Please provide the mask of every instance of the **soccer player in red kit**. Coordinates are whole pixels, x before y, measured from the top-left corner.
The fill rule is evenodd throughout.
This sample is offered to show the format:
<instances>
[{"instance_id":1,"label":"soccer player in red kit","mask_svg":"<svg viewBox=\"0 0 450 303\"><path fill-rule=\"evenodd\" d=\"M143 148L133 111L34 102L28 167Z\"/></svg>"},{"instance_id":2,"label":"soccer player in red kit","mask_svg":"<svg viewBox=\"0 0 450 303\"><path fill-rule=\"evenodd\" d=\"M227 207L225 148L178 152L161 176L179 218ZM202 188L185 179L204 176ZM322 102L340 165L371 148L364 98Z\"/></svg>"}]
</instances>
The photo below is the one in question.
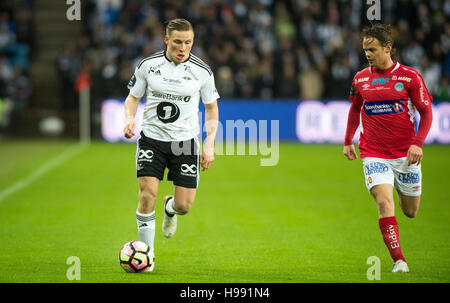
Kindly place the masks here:
<instances>
[{"instance_id":1,"label":"soccer player in red kit","mask_svg":"<svg viewBox=\"0 0 450 303\"><path fill-rule=\"evenodd\" d=\"M416 70L394 61L391 57L393 41L389 25L376 24L364 29L361 36L365 55L370 66L358 72L353 79L350 95L350 99L352 103L349 111L343 153L350 160L356 159L357 155L352 140L361 121L361 131L359 143L360 156L362 160L367 188L376 201L378 211L379 225L384 242L394 262L393 272L410 272L402 252L399 237L399 230L395 215L394 208L393 187L397 190L399 203L403 212L407 217L414 218L419 208L421 191L421 176L422 146L431 126L432 120L432 98L427 89L422 77ZM420 113L421 120L416 134L414 120L415 109Z\"/></svg>"}]
</instances>

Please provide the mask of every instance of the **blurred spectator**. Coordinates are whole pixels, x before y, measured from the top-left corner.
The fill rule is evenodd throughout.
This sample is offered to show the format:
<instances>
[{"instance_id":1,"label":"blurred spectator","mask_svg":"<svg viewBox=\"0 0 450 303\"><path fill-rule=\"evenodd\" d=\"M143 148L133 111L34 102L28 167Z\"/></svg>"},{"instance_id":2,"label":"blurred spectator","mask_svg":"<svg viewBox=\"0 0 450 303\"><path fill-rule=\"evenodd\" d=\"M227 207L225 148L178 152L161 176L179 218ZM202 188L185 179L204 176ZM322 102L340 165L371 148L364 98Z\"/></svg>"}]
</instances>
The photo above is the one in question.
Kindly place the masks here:
<instances>
[{"instance_id":1,"label":"blurred spectator","mask_svg":"<svg viewBox=\"0 0 450 303\"><path fill-rule=\"evenodd\" d=\"M317 69L310 65L300 73L299 80L299 84L301 93L300 98L303 100L318 100L322 97L324 88L323 85L323 81L321 73Z\"/></svg>"},{"instance_id":2,"label":"blurred spectator","mask_svg":"<svg viewBox=\"0 0 450 303\"><path fill-rule=\"evenodd\" d=\"M450 83L448 78L446 77L445 77L440 80L439 85L436 92L434 96L433 96L435 100L440 101L445 101L450 102Z\"/></svg>"},{"instance_id":3,"label":"blurred spectator","mask_svg":"<svg viewBox=\"0 0 450 303\"><path fill-rule=\"evenodd\" d=\"M22 115L24 110L28 104L31 91L31 86L29 78L29 63L30 55L35 48L34 41L33 19L32 10L32 1L2 1L0 4L0 101L2 109L0 115L0 130L8 127L10 121L14 121Z\"/></svg>"},{"instance_id":4,"label":"blurred spectator","mask_svg":"<svg viewBox=\"0 0 450 303\"><path fill-rule=\"evenodd\" d=\"M428 58L429 57L423 56L420 61L421 65L418 69L422 75L427 87L427 88L432 95L435 95L439 86L439 82L441 77L441 66L436 62L430 62Z\"/></svg>"},{"instance_id":5,"label":"blurred spectator","mask_svg":"<svg viewBox=\"0 0 450 303\"><path fill-rule=\"evenodd\" d=\"M233 98L235 95L235 86L233 78L233 74L231 68L227 66L222 66L218 68L217 73L216 86L217 90L221 92L222 99L223 98Z\"/></svg>"},{"instance_id":6,"label":"blurred spectator","mask_svg":"<svg viewBox=\"0 0 450 303\"><path fill-rule=\"evenodd\" d=\"M164 22L172 18L181 17L189 19L194 26L196 42L192 52L210 65L216 76L216 85L223 99L234 98L287 99L347 99L351 80L356 72L367 65L359 38L359 32L368 21L359 19L365 6L348 0L317 1L309 0L282 1L266 0L230 0L226 1L208 0L147 1L141 0L89 0L83 2L85 13L84 28L87 37L81 39L70 61L75 62L79 58L88 58L92 65L93 89L98 100L115 95L123 97L126 93L126 79L142 59L164 48ZM439 79L450 76L450 25L448 21L450 14L450 1L429 1L399 0L384 6L391 11L387 15L392 25L397 52L395 59L422 71L427 85L436 94L446 91ZM12 38L5 34L4 41Z\"/></svg>"},{"instance_id":7,"label":"blurred spectator","mask_svg":"<svg viewBox=\"0 0 450 303\"><path fill-rule=\"evenodd\" d=\"M330 74L328 75L329 81L327 81L327 92L326 97L329 99L344 99L348 97L348 91L344 91L343 88L348 88L349 84L352 80L353 75L351 74L351 70L348 56L341 53L336 53L332 59L331 70Z\"/></svg>"},{"instance_id":8,"label":"blurred spectator","mask_svg":"<svg viewBox=\"0 0 450 303\"><path fill-rule=\"evenodd\" d=\"M61 110L76 108L77 104L77 97L74 88L75 81L78 74L80 70L81 63L81 59L76 52L76 46L72 43L68 43L65 48L65 49L59 56L57 63L57 67L59 83L60 94Z\"/></svg>"},{"instance_id":9,"label":"blurred spectator","mask_svg":"<svg viewBox=\"0 0 450 303\"><path fill-rule=\"evenodd\" d=\"M278 64L279 68L276 69L275 75L276 75L274 88L275 98L288 99L299 99L300 94L299 90L299 86L296 65L296 58L292 52L286 51L279 56L281 60Z\"/></svg>"},{"instance_id":10,"label":"blurred spectator","mask_svg":"<svg viewBox=\"0 0 450 303\"><path fill-rule=\"evenodd\" d=\"M26 106L31 92L31 90L28 78L22 72L22 68L18 65L14 67L12 78L9 82L7 86L7 94L14 100L14 104L13 113L14 114L20 115Z\"/></svg>"}]
</instances>

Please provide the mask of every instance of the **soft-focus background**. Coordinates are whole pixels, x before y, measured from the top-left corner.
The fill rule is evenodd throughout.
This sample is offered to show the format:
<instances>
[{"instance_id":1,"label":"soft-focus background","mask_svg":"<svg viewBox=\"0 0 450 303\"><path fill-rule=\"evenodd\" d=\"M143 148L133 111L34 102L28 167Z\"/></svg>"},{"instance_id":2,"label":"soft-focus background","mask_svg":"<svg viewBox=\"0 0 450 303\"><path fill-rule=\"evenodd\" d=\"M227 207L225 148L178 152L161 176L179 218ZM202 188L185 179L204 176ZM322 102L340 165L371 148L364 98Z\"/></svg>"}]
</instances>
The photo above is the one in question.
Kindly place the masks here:
<instances>
[{"instance_id":1,"label":"soft-focus background","mask_svg":"<svg viewBox=\"0 0 450 303\"><path fill-rule=\"evenodd\" d=\"M408 275L392 275L392 262L379 231L376 207L365 186L361 160L348 161L341 152L349 104L348 95L353 75L366 65L358 34L367 21L367 0L314 1L236 0L157 1L131 0L82 0L81 20L69 21L65 15L69 7L64 0L0 0L0 282L166 282L172 284L194 282L369 282L450 282L450 189L448 185L450 142L450 0L413 0L381 1L381 21L393 25L396 52L395 59L420 71L433 98L433 125L423 149L423 190L419 215L412 220L403 215L397 203L395 211L400 228L400 242L411 271ZM253 134L260 140L251 140L237 156L240 146L231 141L231 154L216 146L215 160L208 171L202 172L194 206L188 215L179 217L177 234L171 239L164 238L160 230L163 216L162 197L173 192L172 183L165 180L160 184L156 208L155 271L149 275L126 274L119 266L118 253L124 243L138 238L135 217L138 195L135 166L135 144L123 140L123 101L128 92L126 86L139 60L163 48L164 22L175 17L185 17L195 25L195 41L193 52L211 66L220 96L219 108L222 127L240 125L246 140ZM380 259L381 280L369 280L367 275L372 255ZM87 124L91 139L81 136L80 113L87 99L89 105ZM81 260L80 280L71 280L73 272L70 261L73 255ZM143 114L141 101L137 119Z\"/></svg>"},{"instance_id":2,"label":"soft-focus background","mask_svg":"<svg viewBox=\"0 0 450 303\"><path fill-rule=\"evenodd\" d=\"M211 66L215 74L217 87L223 102L232 99L249 99L265 102L315 100L347 100L351 80L354 74L367 64L360 46L359 33L362 27L368 24L366 13L368 6L365 1L349 0L320 1L304 0L277 1L271 0L192 0L145 1L141 0L82 0L81 21L68 21L65 14L69 6L63 1L3 0L0 5L0 96L3 105L0 132L2 136L41 136L50 133L54 123L58 129L58 121L46 121L51 125L45 129L43 118L56 117L64 120L64 131L57 135L78 137L78 91L81 75L89 75L91 81L92 135L101 139L101 103L111 97L122 99L128 94L126 86L140 60L164 48L164 21L183 16L193 23L196 35L193 52ZM435 101L450 101L450 22L450 0L400 0L396 1L381 1L381 22L393 24L397 60L420 71Z\"/></svg>"}]
</instances>

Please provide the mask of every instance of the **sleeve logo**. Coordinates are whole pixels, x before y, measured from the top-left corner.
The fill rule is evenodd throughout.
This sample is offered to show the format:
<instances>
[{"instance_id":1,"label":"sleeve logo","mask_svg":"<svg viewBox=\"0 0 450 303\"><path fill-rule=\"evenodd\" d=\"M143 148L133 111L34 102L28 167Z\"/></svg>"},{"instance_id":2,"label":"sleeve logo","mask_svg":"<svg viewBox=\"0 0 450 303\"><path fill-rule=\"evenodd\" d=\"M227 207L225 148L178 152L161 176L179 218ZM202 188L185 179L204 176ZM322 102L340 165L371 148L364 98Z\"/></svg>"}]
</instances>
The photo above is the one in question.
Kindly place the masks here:
<instances>
[{"instance_id":1,"label":"sleeve logo","mask_svg":"<svg viewBox=\"0 0 450 303\"><path fill-rule=\"evenodd\" d=\"M136 82L136 78L134 74L133 75L130 80L128 84L128 88L130 89L130 88L134 87L134 86Z\"/></svg>"}]
</instances>

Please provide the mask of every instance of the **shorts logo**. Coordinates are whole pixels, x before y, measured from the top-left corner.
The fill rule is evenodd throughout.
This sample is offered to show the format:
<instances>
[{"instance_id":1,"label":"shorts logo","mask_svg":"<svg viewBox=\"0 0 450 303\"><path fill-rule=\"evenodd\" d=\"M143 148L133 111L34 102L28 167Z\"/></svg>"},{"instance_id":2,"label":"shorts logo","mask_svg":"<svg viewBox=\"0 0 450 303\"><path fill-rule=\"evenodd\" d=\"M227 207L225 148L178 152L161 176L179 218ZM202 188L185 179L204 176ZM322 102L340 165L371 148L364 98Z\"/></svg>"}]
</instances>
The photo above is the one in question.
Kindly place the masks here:
<instances>
[{"instance_id":1,"label":"shorts logo","mask_svg":"<svg viewBox=\"0 0 450 303\"><path fill-rule=\"evenodd\" d=\"M418 173L400 173L398 176L399 181L403 183L410 184L416 184L420 182L420 174Z\"/></svg>"},{"instance_id":2,"label":"shorts logo","mask_svg":"<svg viewBox=\"0 0 450 303\"><path fill-rule=\"evenodd\" d=\"M386 164L378 162L374 162L366 165L364 165L364 172L366 176L368 176L375 173L384 173L388 171L388 167Z\"/></svg>"},{"instance_id":3,"label":"shorts logo","mask_svg":"<svg viewBox=\"0 0 450 303\"><path fill-rule=\"evenodd\" d=\"M141 161L148 162L152 162L152 159L154 154L152 150L139 150L138 161L141 162Z\"/></svg>"},{"instance_id":4,"label":"shorts logo","mask_svg":"<svg viewBox=\"0 0 450 303\"><path fill-rule=\"evenodd\" d=\"M196 177L197 175L197 166L194 164L190 165L186 164L182 164L181 167L181 175L189 176L192 177Z\"/></svg>"},{"instance_id":5,"label":"shorts logo","mask_svg":"<svg viewBox=\"0 0 450 303\"><path fill-rule=\"evenodd\" d=\"M369 176L367 179L367 185L369 186L372 182L372 178Z\"/></svg>"}]
</instances>

